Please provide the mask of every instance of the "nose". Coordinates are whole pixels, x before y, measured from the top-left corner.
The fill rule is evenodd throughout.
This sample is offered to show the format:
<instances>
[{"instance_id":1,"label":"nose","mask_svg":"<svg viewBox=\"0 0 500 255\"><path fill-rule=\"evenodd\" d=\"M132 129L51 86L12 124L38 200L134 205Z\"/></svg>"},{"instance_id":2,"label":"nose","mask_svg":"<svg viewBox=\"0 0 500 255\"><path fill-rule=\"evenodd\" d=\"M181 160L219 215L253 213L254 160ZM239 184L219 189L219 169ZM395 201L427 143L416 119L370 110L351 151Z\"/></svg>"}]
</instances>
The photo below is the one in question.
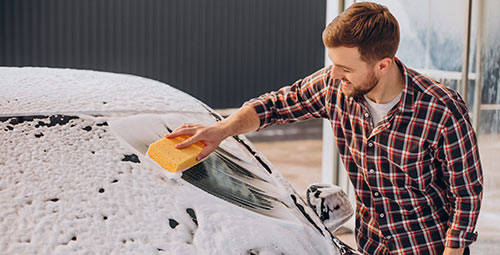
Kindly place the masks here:
<instances>
[{"instance_id":1,"label":"nose","mask_svg":"<svg viewBox=\"0 0 500 255\"><path fill-rule=\"evenodd\" d=\"M335 65L332 66L331 77L334 79L341 79L345 77L343 73L343 72L342 68L338 67L335 67Z\"/></svg>"}]
</instances>

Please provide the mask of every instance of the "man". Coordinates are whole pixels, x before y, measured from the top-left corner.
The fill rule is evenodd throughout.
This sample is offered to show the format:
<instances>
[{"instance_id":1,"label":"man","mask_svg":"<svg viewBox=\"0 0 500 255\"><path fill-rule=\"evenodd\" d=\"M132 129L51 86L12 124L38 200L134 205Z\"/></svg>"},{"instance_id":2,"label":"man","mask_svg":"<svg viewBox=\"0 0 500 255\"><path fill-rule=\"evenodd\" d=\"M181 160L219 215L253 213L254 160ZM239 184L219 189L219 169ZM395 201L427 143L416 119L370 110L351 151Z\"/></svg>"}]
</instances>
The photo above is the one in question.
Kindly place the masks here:
<instances>
[{"instance_id":1,"label":"man","mask_svg":"<svg viewBox=\"0 0 500 255\"><path fill-rule=\"evenodd\" d=\"M313 118L326 118L330 121L342 161L356 190L356 236L358 249L366 254L463 254L466 247L476 240L477 235L474 231L481 203L483 179L476 138L470 122L465 104L457 93L407 67L395 57L399 42L399 24L386 7L373 3L364 2L354 4L330 23L323 33L323 40L334 66L324 68L292 85L251 100L228 118L212 126L189 124L180 127L167 137L193 135L177 148L182 148L200 140L207 145L199 155L200 159L212 152L226 137L260 129L273 124L281 124Z\"/></svg>"}]
</instances>

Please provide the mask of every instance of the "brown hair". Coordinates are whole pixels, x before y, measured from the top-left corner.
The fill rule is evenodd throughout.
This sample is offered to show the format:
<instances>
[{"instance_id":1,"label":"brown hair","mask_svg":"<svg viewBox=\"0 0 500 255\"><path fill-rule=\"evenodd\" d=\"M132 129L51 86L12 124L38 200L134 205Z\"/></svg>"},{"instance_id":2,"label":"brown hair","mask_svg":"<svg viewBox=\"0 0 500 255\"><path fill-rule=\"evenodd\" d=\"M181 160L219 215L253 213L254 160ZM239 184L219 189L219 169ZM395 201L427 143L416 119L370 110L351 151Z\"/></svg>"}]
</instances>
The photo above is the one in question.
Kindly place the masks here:
<instances>
[{"instance_id":1,"label":"brown hair","mask_svg":"<svg viewBox=\"0 0 500 255\"><path fill-rule=\"evenodd\" d=\"M400 38L398 22L385 6L369 2L360 2L352 5L332 21L323 32L323 41L326 47L330 48L343 46L346 47L357 47L362 59L367 62L376 61L386 57L393 58L398 48Z\"/></svg>"}]
</instances>

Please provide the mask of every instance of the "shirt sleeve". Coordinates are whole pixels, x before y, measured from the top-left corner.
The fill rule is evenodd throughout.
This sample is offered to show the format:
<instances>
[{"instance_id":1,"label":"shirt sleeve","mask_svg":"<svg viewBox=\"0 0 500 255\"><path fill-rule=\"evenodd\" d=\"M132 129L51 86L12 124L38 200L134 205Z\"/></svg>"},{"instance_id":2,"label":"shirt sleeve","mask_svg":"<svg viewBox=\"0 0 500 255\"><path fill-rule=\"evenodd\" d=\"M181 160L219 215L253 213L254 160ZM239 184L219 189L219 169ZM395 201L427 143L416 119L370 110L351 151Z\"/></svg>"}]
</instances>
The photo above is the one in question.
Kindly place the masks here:
<instances>
[{"instance_id":1,"label":"shirt sleeve","mask_svg":"<svg viewBox=\"0 0 500 255\"><path fill-rule=\"evenodd\" d=\"M443 174L445 182L448 186L448 198L451 204L450 211L450 218L448 222L448 230L446 234L445 246L452 248L459 248L468 246L477 239L477 234L474 230L478 217L482 200L483 178L476 137L468 116L467 110L463 101L459 98L456 109L451 110L443 128L439 142L439 156L445 167Z\"/></svg>"},{"instance_id":2,"label":"shirt sleeve","mask_svg":"<svg viewBox=\"0 0 500 255\"><path fill-rule=\"evenodd\" d=\"M260 125L259 129L275 124L282 124L305 120L311 118L327 118L327 112L325 106L325 102L328 92L328 83L330 78L329 73L330 68L326 67L303 79L296 81L293 85L284 87L276 91L264 94L256 98L254 98L244 103L244 106L250 106L254 108L258 115L260 120Z\"/></svg>"}]
</instances>

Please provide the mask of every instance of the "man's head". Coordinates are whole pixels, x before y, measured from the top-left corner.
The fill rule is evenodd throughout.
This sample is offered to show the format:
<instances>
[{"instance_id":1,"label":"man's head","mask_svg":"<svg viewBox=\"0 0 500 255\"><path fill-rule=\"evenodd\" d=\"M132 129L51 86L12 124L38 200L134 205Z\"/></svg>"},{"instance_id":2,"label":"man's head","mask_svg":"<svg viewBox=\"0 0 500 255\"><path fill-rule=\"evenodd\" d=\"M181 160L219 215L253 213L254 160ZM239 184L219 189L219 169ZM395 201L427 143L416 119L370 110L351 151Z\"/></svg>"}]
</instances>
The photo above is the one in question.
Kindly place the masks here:
<instances>
[{"instance_id":1,"label":"man's head","mask_svg":"<svg viewBox=\"0 0 500 255\"><path fill-rule=\"evenodd\" d=\"M342 91L349 96L358 96L363 95L371 91L377 84L381 76L388 71L399 45L399 26L397 21L386 7L375 3L365 2L360 2L351 6L332 21L323 32L323 41L329 52L329 56L334 64L332 76L343 81Z\"/></svg>"}]
</instances>

